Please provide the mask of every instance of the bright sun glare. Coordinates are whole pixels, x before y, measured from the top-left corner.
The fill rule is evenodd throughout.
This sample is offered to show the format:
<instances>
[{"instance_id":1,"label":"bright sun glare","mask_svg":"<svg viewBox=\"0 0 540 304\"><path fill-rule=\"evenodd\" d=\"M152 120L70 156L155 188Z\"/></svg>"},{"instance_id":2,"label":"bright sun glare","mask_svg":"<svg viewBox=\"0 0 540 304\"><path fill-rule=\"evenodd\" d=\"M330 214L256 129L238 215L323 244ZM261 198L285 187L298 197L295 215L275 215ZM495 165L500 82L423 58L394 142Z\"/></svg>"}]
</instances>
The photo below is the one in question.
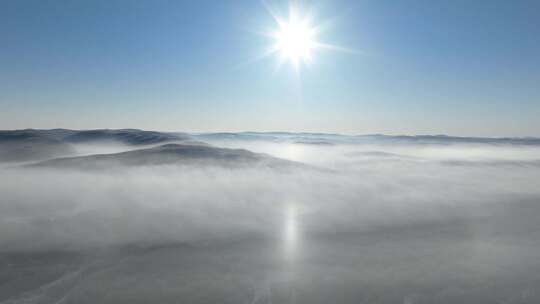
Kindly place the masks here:
<instances>
[{"instance_id":1,"label":"bright sun glare","mask_svg":"<svg viewBox=\"0 0 540 304\"><path fill-rule=\"evenodd\" d=\"M290 63L296 71L299 71L300 66L310 64L314 61L314 53L318 50L334 50L349 51L348 49L331 44L320 42L317 36L320 34L322 27L317 25L313 22L315 19L313 10L302 10L298 3L291 1L289 8L288 16L284 17L276 12L279 11L269 5L265 5L268 11L274 19L277 24L277 28L269 32L263 33L273 39L273 43L264 56L278 54L279 60L278 67L285 62Z\"/></svg>"},{"instance_id":2,"label":"bright sun glare","mask_svg":"<svg viewBox=\"0 0 540 304\"><path fill-rule=\"evenodd\" d=\"M270 8L269 10L277 24L277 28L269 34L274 39L274 43L271 48L269 53L278 53L281 59L280 63L284 62L288 62L298 69L300 65L310 63L313 59L313 52L323 45L316 40L317 33L317 27L311 24L311 20L310 16L300 14L298 8L294 5L289 6L289 14L287 18L274 14Z\"/></svg>"},{"instance_id":3,"label":"bright sun glare","mask_svg":"<svg viewBox=\"0 0 540 304\"><path fill-rule=\"evenodd\" d=\"M276 44L274 45L274 49L280 52L281 56L285 59L289 60L294 66L298 66L302 62L309 62L312 58L312 50L316 48L315 35L315 30L310 25L307 19L299 20L296 16L292 15L288 21L283 21L279 22L279 29L275 35L276 40Z\"/></svg>"}]
</instances>

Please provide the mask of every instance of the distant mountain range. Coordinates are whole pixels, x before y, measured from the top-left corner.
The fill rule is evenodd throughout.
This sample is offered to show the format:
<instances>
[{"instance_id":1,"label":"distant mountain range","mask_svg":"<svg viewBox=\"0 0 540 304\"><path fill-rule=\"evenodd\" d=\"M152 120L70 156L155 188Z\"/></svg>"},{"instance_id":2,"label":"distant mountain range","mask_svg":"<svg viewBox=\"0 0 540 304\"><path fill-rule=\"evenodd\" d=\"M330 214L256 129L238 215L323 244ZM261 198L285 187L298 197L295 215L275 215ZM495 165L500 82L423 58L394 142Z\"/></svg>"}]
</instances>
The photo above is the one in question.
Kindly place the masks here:
<instances>
[{"instance_id":1,"label":"distant mountain range","mask_svg":"<svg viewBox=\"0 0 540 304\"><path fill-rule=\"evenodd\" d=\"M171 142L183 142L191 140L190 136L179 133L168 133L130 129L110 130L106 129L100 130L89 130L79 131L63 129L40 130L28 129L23 130L0 131L0 162L16 162L40 160L63 156L75 155L74 145L79 144L120 144L134 146L144 146L168 143Z\"/></svg>"},{"instance_id":2,"label":"distant mountain range","mask_svg":"<svg viewBox=\"0 0 540 304\"><path fill-rule=\"evenodd\" d=\"M75 152L72 146L62 141L63 135L61 136L56 132L52 130L48 131L28 130L18 130L14 131L0 131L0 162L15 162L45 159L63 155L69 155Z\"/></svg>"},{"instance_id":3,"label":"distant mountain range","mask_svg":"<svg viewBox=\"0 0 540 304\"><path fill-rule=\"evenodd\" d=\"M272 141L279 142L286 141L295 143L306 144L328 145L335 144L367 144L371 143L376 144L392 143L415 144L500 144L523 145L540 145L540 138L530 137L502 137L498 138L480 137L460 137L444 135L417 135L413 136L405 135L385 135L379 134L357 135L328 134L322 133L300 133L278 132L241 132L237 133L213 133L191 134L192 138L204 141L230 141L234 140L243 141Z\"/></svg>"},{"instance_id":4,"label":"distant mountain range","mask_svg":"<svg viewBox=\"0 0 540 304\"><path fill-rule=\"evenodd\" d=\"M58 129L44 130L26 129L18 130L0 131L0 162L32 162L55 159L42 164L67 166L74 162L104 164L113 162L126 165L164 163L175 163L186 160L229 165L233 162L253 163L267 161L277 165L276 159L270 160L270 156L253 153L249 151L219 148L212 146L229 141L279 142L314 145L365 144L434 144L438 145L461 144L522 145L540 145L540 138L509 138L456 137L441 135L395 136L377 134L369 135L348 135L317 133L257 132L221 133L192 133L162 132L127 129L112 130L108 129L90 130L79 130ZM116 144L128 147L129 152L101 155L80 156L76 152L76 147L82 144Z\"/></svg>"},{"instance_id":5,"label":"distant mountain range","mask_svg":"<svg viewBox=\"0 0 540 304\"><path fill-rule=\"evenodd\" d=\"M170 133L150 131L146 131L134 129L120 129L114 130L108 129L88 130L76 131L78 130L58 129L43 130L31 129L22 130L0 131L0 142L13 141L29 139L45 138L68 143L90 143L104 141L118 142L133 145L140 145L161 143L169 141L175 141L191 139L189 135L181 133Z\"/></svg>"}]
</instances>

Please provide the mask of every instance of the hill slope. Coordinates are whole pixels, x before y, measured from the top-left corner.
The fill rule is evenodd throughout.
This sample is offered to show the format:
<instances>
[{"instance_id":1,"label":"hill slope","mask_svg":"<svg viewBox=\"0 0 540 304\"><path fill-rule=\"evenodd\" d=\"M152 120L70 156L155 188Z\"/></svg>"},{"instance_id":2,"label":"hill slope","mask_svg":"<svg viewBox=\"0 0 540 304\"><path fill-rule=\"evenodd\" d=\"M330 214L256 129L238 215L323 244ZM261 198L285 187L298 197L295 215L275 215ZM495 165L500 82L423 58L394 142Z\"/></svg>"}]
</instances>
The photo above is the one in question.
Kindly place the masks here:
<instances>
[{"instance_id":1,"label":"hill slope","mask_svg":"<svg viewBox=\"0 0 540 304\"><path fill-rule=\"evenodd\" d=\"M161 146L118 153L110 154L103 154L86 156L59 158L45 161L32 165L39 167L72 168L95 169L131 166L187 165L196 165L230 167L248 167L257 165L278 168L305 167L308 166L300 163L277 158L268 155L256 153L242 149L235 149L221 148L200 144L166 144Z\"/></svg>"}]
</instances>

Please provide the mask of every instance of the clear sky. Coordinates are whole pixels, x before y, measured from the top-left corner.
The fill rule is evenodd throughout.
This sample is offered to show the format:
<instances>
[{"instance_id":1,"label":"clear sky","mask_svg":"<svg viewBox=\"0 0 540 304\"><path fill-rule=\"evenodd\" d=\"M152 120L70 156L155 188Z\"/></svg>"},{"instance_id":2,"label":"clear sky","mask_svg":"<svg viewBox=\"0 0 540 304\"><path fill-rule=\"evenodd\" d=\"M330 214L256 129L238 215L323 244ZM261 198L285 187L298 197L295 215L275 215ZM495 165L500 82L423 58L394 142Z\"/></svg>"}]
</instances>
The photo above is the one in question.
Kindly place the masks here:
<instances>
[{"instance_id":1,"label":"clear sky","mask_svg":"<svg viewBox=\"0 0 540 304\"><path fill-rule=\"evenodd\" d=\"M262 34L279 28L267 8L283 18L288 18L288 1L224 0L171 1L59 0L0 0L0 129L30 128L132 128L197 132L202 131L281 131L336 132L350 134L382 133L393 134L441 134L483 136L540 136L540 1L472 0L360 0L306 1L299 3L299 12L313 17L312 24L317 27L317 41L341 46L349 50L314 49L310 65L302 64L296 69L287 62L278 67L279 55L262 56L276 42L275 38Z\"/></svg>"}]
</instances>

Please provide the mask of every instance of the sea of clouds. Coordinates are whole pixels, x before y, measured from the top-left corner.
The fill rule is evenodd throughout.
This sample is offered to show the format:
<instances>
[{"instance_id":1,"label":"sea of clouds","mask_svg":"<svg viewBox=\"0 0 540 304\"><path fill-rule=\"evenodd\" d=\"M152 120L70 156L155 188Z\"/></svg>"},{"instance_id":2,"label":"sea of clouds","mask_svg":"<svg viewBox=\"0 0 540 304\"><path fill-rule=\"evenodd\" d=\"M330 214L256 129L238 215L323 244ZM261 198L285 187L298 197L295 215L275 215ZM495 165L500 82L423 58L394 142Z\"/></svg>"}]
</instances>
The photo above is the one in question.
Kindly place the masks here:
<instances>
[{"instance_id":1,"label":"sea of clouds","mask_svg":"<svg viewBox=\"0 0 540 304\"><path fill-rule=\"evenodd\" d=\"M4 165L0 169L0 268L0 303L142 303L146 301L200 303L327 303L485 303L495 300L505 303L533 303L539 299L540 243L540 148L535 146L479 144L319 144L226 140L209 142L220 147L241 148L302 163L308 166L283 170L257 165L234 168L183 163L176 165L85 170ZM97 145L84 151L101 151ZM35 278L23 280L25 275Z\"/></svg>"}]
</instances>

